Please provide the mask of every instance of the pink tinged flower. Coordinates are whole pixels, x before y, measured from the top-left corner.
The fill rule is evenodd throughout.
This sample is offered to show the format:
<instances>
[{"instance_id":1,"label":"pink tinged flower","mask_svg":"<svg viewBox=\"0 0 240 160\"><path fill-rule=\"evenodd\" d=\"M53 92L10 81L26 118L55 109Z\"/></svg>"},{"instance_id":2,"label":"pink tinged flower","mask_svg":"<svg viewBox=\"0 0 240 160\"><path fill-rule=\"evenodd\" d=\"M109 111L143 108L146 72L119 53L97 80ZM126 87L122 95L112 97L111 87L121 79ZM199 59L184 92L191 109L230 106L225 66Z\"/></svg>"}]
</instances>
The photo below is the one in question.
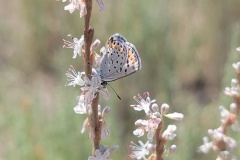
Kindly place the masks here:
<instances>
[{"instance_id":1,"label":"pink tinged flower","mask_svg":"<svg viewBox=\"0 0 240 160\"><path fill-rule=\"evenodd\" d=\"M176 136L177 135L173 132L175 132L177 128L175 125L168 125L167 129L163 132L162 137L167 140L173 140Z\"/></svg>"},{"instance_id":2,"label":"pink tinged flower","mask_svg":"<svg viewBox=\"0 0 240 160\"><path fill-rule=\"evenodd\" d=\"M104 5L102 0L96 0L99 6L100 11L104 10Z\"/></svg>"},{"instance_id":3,"label":"pink tinged flower","mask_svg":"<svg viewBox=\"0 0 240 160\"><path fill-rule=\"evenodd\" d=\"M157 129L159 124L161 121L161 119L154 116L150 116L152 117L148 120L142 120L140 119L135 122L135 126L136 125L140 127L138 128L134 131L133 130L133 134L139 137L143 136L145 131L149 133L148 134L147 137L150 142L152 141L154 134L155 136L156 129Z\"/></svg>"},{"instance_id":4,"label":"pink tinged flower","mask_svg":"<svg viewBox=\"0 0 240 160\"><path fill-rule=\"evenodd\" d=\"M150 93L146 92L143 94L144 98L142 97L138 94L138 97L134 96L133 98L140 104L136 105L131 105L131 108L132 106L135 110L139 111L144 110L146 114L150 112L150 105L156 101L154 100L151 101L150 96L149 98L149 94Z\"/></svg>"},{"instance_id":5,"label":"pink tinged flower","mask_svg":"<svg viewBox=\"0 0 240 160\"><path fill-rule=\"evenodd\" d=\"M82 50L82 48L84 44L84 36L82 35L78 41L78 39L73 37L73 36L69 34L68 36L72 38L73 40L73 42L68 41L64 39L63 38L64 43L63 47L66 48L72 48L74 49L73 54L74 52L73 56L74 60L77 56L77 55L81 56Z\"/></svg>"},{"instance_id":6,"label":"pink tinged flower","mask_svg":"<svg viewBox=\"0 0 240 160\"><path fill-rule=\"evenodd\" d=\"M210 143L208 137L203 137L203 146L202 144L199 148L198 146L198 152L204 153L205 154L209 152L212 148L213 146L213 142L211 141Z\"/></svg>"},{"instance_id":7,"label":"pink tinged flower","mask_svg":"<svg viewBox=\"0 0 240 160\"><path fill-rule=\"evenodd\" d=\"M76 72L76 70L72 67L74 66L70 66L69 70L67 71L65 75L67 76L67 81L68 79L69 83L66 83L65 86L71 86L75 87L77 85L83 86L85 83L82 78L82 75L86 74L83 72Z\"/></svg>"},{"instance_id":8,"label":"pink tinged flower","mask_svg":"<svg viewBox=\"0 0 240 160\"><path fill-rule=\"evenodd\" d=\"M95 152L95 156L91 156L87 159L90 160L111 160L113 159L109 158L110 154L109 150L105 150L105 152L101 153L99 149L98 148Z\"/></svg>"},{"instance_id":9,"label":"pink tinged flower","mask_svg":"<svg viewBox=\"0 0 240 160\"><path fill-rule=\"evenodd\" d=\"M185 116L181 113L173 112L175 113L172 113L164 115L164 116L169 118L170 119L176 120L179 121L183 119L184 117Z\"/></svg>"},{"instance_id":10,"label":"pink tinged flower","mask_svg":"<svg viewBox=\"0 0 240 160\"><path fill-rule=\"evenodd\" d=\"M146 156L149 154L148 146L149 142L147 141L145 145L142 141L138 141L139 145L135 144L136 143L131 142L130 148L132 149L132 153L130 154L130 158L133 159L138 159L138 160L142 159L147 160Z\"/></svg>"},{"instance_id":11,"label":"pink tinged flower","mask_svg":"<svg viewBox=\"0 0 240 160\"><path fill-rule=\"evenodd\" d=\"M154 116L152 116L151 119L148 120L148 122L147 129L146 129L148 132L147 139L151 142L153 140L153 136L154 136L159 124L161 121L161 119Z\"/></svg>"}]
</instances>

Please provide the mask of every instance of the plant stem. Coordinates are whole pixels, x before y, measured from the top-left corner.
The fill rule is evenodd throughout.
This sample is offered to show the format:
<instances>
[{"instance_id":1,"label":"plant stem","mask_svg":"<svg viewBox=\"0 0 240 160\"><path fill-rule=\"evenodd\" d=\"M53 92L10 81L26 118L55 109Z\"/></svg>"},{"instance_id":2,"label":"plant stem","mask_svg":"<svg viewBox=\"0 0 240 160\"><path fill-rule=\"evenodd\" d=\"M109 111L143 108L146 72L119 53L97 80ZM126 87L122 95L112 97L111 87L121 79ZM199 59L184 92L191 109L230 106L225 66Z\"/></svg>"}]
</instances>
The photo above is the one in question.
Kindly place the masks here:
<instances>
[{"instance_id":1,"label":"plant stem","mask_svg":"<svg viewBox=\"0 0 240 160\"><path fill-rule=\"evenodd\" d=\"M91 80L92 76L92 69L93 59L94 57L91 52L90 48L93 40L94 30L94 29L90 27L90 23L92 8L92 0L85 0L86 5L87 13L84 17L84 47L85 51L84 60L84 66L85 72L88 78ZM98 108L99 98L99 94L97 93L96 97L92 102L92 113L89 118L90 120L90 124L93 129L95 135L93 141L93 146L92 151L94 156L95 150L99 148L99 146L101 138L101 128L98 115Z\"/></svg>"},{"instance_id":2,"label":"plant stem","mask_svg":"<svg viewBox=\"0 0 240 160\"><path fill-rule=\"evenodd\" d=\"M156 131L156 160L163 160L164 144L165 146L166 141L162 136L162 131L164 124L163 119L158 126L157 130Z\"/></svg>"}]
</instances>

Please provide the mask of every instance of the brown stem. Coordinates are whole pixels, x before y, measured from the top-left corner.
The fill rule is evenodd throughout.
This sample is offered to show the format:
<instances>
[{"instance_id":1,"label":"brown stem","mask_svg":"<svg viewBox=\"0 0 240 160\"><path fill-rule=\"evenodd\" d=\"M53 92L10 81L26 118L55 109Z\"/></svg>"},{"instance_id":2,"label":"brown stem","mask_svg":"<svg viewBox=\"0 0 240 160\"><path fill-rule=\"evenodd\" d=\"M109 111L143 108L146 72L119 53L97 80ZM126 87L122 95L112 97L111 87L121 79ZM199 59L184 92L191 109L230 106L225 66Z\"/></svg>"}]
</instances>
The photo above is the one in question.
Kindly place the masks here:
<instances>
[{"instance_id":1,"label":"brown stem","mask_svg":"<svg viewBox=\"0 0 240 160\"><path fill-rule=\"evenodd\" d=\"M86 5L87 13L84 17L84 41L85 57L84 64L85 72L89 79L91 79L92 69L92 64L90 48L92 43L94 31L94 29L89 26L91 16L92 6L92 0L87 0L85 1Z\"/></svg>"},{"instance_id":2,"label":"brown stem","mask_svg":"<svg viewBox=\"0 0 240 160\"><path fill-rule=\"evenodd\" d=\"M94 30L94 29L90 27L90 23L92 8L92 0L85 0L86 5L87 13L84 17L84 47L85 51L84 56L84 66L85 72L88 78L91 79L92 77L92 68L93 60L94 56L91 53L91 52L90 48L93 40ZM100 142L101 138L101 128L99 119L98 114L98 110L99 96L97 92L96 98L92 101L92 115L90 115L90 124L94 131L95 136L93 140L93 156L94 154L96 149L100 148L99 147Z\"/></svg>"},{"instance_id":3,"label":"brown stem","mask_svg":"<svg viewBox=\"0 0 240 160\"><path fill-rule=\"evenodd\" d=\"M95 150L99 148L100 143L101 139L101 126L98 114L98 107L99 99L99 95L98 92L96 97L92 102L92 113L94 128L95 136L93 140L93 153L95 153Z\"/></svg>"},{"instance_id":4,"label":"brown stem","mask_svg":"<svg viewBox=\"0 0 240 160\"><path fill-rule=\"evenodd\" d=\"M164 144L165 146L166 141L162 136L162 131L164 124L164 123L162 120L158 126L157 130L156 131L156 160L163 160Z\"/></svg>"}]
</instances>

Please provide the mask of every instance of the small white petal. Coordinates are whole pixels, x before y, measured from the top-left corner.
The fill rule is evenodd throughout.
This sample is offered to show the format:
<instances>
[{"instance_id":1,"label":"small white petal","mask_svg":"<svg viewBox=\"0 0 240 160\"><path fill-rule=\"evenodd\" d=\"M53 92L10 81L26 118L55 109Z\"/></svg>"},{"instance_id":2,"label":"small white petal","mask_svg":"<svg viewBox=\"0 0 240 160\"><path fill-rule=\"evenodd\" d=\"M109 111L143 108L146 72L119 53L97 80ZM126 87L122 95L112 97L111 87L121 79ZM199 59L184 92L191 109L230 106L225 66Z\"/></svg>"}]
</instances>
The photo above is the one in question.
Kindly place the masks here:
<instances>
[{"instance_id":1,"label":"small white petal","mask_svg":"<svg viewBox=\"0 0 240 160\"><path fill-rule=\"evenodd\" d=\"M165 116L169 118L174 120L178 120L178 121L183 119L184 117L185 116L181 113L173 112L175 113L166 114Z\"/></svg>"}]
</instances>

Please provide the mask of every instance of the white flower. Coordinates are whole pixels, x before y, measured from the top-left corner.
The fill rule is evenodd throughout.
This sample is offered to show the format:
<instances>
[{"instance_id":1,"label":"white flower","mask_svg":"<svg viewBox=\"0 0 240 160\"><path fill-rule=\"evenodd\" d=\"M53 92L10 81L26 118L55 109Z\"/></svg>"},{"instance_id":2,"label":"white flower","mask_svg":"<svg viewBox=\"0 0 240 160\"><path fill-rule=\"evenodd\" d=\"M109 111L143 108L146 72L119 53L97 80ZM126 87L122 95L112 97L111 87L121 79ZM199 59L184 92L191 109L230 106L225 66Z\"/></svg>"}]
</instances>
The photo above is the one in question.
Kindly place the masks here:
<instances>
[{"instance_id":1,"label":"white flower","mask_svg":"<svg viewBox=\"0 0 240 160\"><path fill-rule=\"evenodd\" d=\"M138 160L142 159L147 160L146 156L150 153L149 152L148 148L149 142L147 141L145 145L142 141L138 141L139 145L135 144L136 143L131 142L130 148L132 149L132 153L130 154L130 158L134 159L138 159Z\"/></svg>"},{"instance_id":2,"label":"white flower","mask_svg":"<svg viewBox=\"0 0 240 160\"><path fill-rule=\"evenodd\" d=\"M86 6L85 1L85 0L69 0L70 2L70 4L64 7L64 10L68 10L71 14L72 13L76 10L79 10L80 12L80 17L81 17L87 14ZM64 2L66 2L66 0L61 0Z\"/></svg>"},{"instance_id":3,"label":"white flower","mask_svg":"<svg viewBox=\"0 0 240 160\"><path fill-rule=\"evenodd\" d=\"M69 70L67 71L65 75L67 76L69 83L66 83L65 87L66 86L71 86L75 87L77 85L83 86L85 83L82 78L82 75L86 73L82 72L76 72L76 70L72 67L74 66L70 66Z\"/></svg>"},{"instance_id":4,"label":"white flower","mask_svg":"<svg viewBox=\"0 0 240 160\"><path fill-rule=\"evenodd\" d=\"M183 119L184 117L185 116L181 113L173 112L175 113L172 113L164 115L164 116L170 118L168 119L178 120L178 121Z\"/></svg>"},{"instance_id":5,"label":"white flower","mask_svg":"<svg viewBox=\"0 0 240 160\"><path fill-rule=\"evenodd\" d=\"M224 91L226 95L233 97L237 97L240 96L240 91L238 85L238 80L236 79L232 79L231 82L231 87L226 87Z\"/></svg>"},{"instance_id":6,"label":"white flower","mask_svg":"<svg viewBox=\"0 0 240 160\"><path fill-rule=\"evenodd\" d=\"M86 106L86 101L85 103L84 95L81 95L77 97L78 103L78 105L74 107L74 109L75 113L80 114L87 114L89 111L88 112L89 106Z\"/></svg>"},{"instance_id":7,"label":"white flower","mask_svg":"<svg viewBox=\"0 0 240 160\"><path fill-rule=\"evenodd\" d=\"M209 152L213 146L213 142L211 142L213 141L209 142L208 137L203 137L203 146L202 144L199 148L198 146L198 152L204 153L205 154Z\"/></svg>"},{"instance_id":8,"label":"white flower","mask_svg":"<svg viewBox=\"0 0 240 160\"><path fill-rule=\"evenodd\" d=\"M176 136L177 135L173 132L175 132L177 128L175 125L168 125L167 129L163 132L162 137L167 140L173 140Z\"/></svg>"},{"instance_id":9,"label":"white flower","mask_svg":"<svg viewBox=\"0 0 240 160\"><path fill-rule=\"evenodd\" d=\"M150 107L151 103L155 102L155 100L152 100L152 102L149 96L149 94L150 93L146 92L142 95L144 95L144 98L142 98L138 93L138 99L135 95L133 98L140 104L136 105L131 105L131 108L132 106L135 110L139 111L144 110L146 114L150 112Z\"/></svg>"},{"instance_id":10,"label":"white flower","mask_svg":"<svg viewBox=\"0 0 240 160\"><path fill-rule=\"evenodd\" d=\"M137 136L138 137L140 137L144 135L144 129L142 128L137 128L137 129L133 131L133 134Z\"/></svg>"},{"instance_id":11,"label":"white flower","mask_svg":"<svg viewBox=\"0 0 240 160\"><path fill-rule=\"evenodd\" d=\"M91 104L93 99L95 98L98 92L103 94L102 95L106 101L109 97L109 94L107 88L106 88L100 83L102 82L101 79L100 74L93 68L92 74L93 73L91 81L87 76L84 77L84 81L86 85L80 89L87 92L85 94L85 99L87 104Z\"/></svg>"},{"instance_id":12,"label":"white flower","mask_svg":"<svg viewBox=\"0 0 240 160\"><path fill-rule=\"evenodd\" d=\"M98 148L95 152L95 156L91 156L87 159L90 160L111 160L113 159L109 158L110 153L109 150L105 150L104 154L103 152L102 154Z\"/></svg>"},{"instance_id":13,"label":"white flower","mask_svg":"<svg viewBox=\"0 0 240 160\"><path fill-rule=\"evenodd\" d=\"M73 37L73 36L69 34L68 36L72 38L73 40L73 42L68 41L64 39L63 38L64 44L64 46L62 47L67 48L72 48L74 49L73 54L74 52L73 56L74 60L77 56L77 55L81 56L82 48L84 44L84 35L81 36L79 40L78 39Z\"/></svg>"}]
</instances>

